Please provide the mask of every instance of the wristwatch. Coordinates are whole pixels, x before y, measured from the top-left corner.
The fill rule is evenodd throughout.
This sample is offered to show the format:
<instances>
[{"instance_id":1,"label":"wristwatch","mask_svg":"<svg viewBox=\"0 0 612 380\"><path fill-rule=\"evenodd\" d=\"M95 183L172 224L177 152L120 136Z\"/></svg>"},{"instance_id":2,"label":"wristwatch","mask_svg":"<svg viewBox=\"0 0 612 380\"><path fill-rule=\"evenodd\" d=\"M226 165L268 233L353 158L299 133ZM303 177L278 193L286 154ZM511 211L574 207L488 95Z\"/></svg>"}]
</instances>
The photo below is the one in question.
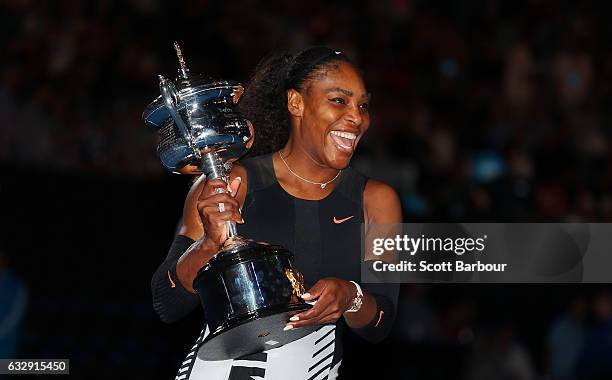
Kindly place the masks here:
<instances>
[{"instance_id":1,"label":"wristwatch","mask_svg":"<svg viewBox=\"0 0 612 380\"><path fill-rule=\"evenodd\" d=\"M356 288L356 295L350 307L346 312L355 312L359 311L362 305L363 293L361 287L356 282L352 281L349 281L354 284Z\"/></svg>"}]
</instances>

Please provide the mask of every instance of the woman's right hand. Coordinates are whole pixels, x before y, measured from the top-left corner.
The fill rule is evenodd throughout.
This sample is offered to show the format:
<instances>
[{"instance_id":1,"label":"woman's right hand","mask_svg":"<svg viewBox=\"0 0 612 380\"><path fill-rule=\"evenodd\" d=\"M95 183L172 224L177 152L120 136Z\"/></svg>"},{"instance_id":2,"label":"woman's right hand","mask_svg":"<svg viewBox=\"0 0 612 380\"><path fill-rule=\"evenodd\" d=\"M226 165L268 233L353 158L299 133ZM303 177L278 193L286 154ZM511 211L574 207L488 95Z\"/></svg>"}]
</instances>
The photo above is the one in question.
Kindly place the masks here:
<instances>
[{"instance_id":1,"label":"woman's right hand","mask_svg":"<svg viewBox=\"0 0 612 380\"><path fill-rule=\"evenodd\" d=\"M242 223L244 222L240 213L240 207L238 202L235 197L241 184L241 178L237 177L231 181L229 186L223 181L219 179L209 180L205 182L198 197L197 204L197 208L205 233L205 239L220 249L227 238L227 221L233 221L237 223ZM225 193L216 193L217 188L223 189ZM219 210L222 203L224 211Z\"/></svg>"}]
</instances>

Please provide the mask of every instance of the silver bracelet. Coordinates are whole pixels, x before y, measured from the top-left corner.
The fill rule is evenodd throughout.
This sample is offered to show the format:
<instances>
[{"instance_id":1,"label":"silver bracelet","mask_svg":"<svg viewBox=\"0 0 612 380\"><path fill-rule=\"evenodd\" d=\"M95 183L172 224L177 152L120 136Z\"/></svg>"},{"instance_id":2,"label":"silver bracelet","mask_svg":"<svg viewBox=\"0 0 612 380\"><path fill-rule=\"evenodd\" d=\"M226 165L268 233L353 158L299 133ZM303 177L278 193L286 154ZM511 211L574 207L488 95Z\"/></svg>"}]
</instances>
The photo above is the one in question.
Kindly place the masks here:
<instances>
[{"instance_id":1,"label":"silver bracelet","mask_svg":"<svg viewBox=\"0 0 612 380\"><path fill-rule=\"evenodd\" d=\"M362 305L363 299L363 293L361 287L356 282L352 281L349 281L354 284L356 288L356 295L350 307L346 312L355 312L359 311Z\"/></svg>"}]
</instances>

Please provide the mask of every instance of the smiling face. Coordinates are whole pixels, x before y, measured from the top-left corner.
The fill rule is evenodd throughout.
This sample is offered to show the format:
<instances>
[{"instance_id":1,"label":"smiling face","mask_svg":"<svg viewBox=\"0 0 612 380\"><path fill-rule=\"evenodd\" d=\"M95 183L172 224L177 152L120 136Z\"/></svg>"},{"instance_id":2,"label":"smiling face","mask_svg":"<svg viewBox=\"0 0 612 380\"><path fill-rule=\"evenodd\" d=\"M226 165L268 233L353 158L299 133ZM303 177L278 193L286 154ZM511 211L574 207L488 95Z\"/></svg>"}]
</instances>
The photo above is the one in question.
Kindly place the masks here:
<instances>
[{"instance_id":1,"label":"smiling face","mask_svg":"<svg viewBox=\"0 0 612 380\"><path fill-rule=\"evenodd\" d=\"M292 138L318 165L339 169L345 168L348 164L360 139L369 127L370 121L368 108L370 97L365 88L362 78L351 64L344 62L336 62L328 65L318 74L304 84L304 90L300 91L290 90L288 96L288 105L290 113L294 116L292 134Z\"/></svg>"}]
</instances>

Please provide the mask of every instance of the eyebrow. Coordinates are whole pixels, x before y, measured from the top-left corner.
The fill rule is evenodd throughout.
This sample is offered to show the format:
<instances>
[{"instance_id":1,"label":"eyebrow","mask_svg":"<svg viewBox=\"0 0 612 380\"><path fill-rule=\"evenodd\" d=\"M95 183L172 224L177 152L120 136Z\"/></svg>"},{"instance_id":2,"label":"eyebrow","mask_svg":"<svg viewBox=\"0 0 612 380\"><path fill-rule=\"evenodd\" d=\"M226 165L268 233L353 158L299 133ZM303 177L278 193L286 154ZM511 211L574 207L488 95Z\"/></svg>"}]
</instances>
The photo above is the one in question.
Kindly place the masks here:
<instances>
[{"instance_id":1,"label":"eyebrow","mask_svg":"<svg viewBox=\"0 0 612 380\"><path fill-rule=\"evenodd\" d=\"M349 97L351 97L354 95L352 91L348 90L339 87L335 87L333 88L329 88L325 90L325 93L335 92L339 92ZM366 93L362 98L367 98L365 99L369 100L371 99L371 95L370 93Z\"/></svg>"}]
</instances>

